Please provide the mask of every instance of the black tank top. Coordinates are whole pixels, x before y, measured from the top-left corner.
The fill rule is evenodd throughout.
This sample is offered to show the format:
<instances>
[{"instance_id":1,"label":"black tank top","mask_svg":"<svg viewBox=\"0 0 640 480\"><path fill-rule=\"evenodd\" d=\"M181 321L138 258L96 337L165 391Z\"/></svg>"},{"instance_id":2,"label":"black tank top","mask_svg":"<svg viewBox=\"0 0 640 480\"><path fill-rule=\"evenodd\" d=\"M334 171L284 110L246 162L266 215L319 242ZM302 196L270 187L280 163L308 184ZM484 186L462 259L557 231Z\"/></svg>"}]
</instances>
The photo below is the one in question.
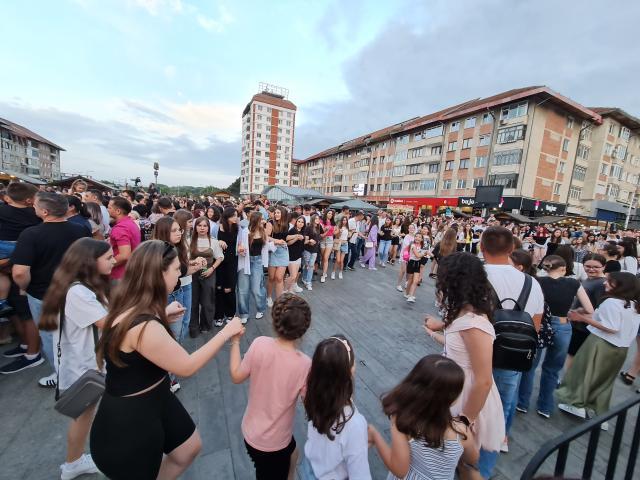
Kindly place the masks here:
<instances>
[{"instance_id":1,"label":"black tank top","mask_svg":"<svg viewBox=\"0 0 640 480\"><path fill-rule=\"evenodd\" d=\"M113 396L126 396L139 392L148 388L161 380L168 372L150 361L136 351L128 352L119 351L119 358L125 365L123 368L116 365L110 360L108 355L105 355L106 369L105 392ZM131 328L148 321L159 321L156 317L149 315L139 315L131 324Z\"/></svg>"}]
</instances>

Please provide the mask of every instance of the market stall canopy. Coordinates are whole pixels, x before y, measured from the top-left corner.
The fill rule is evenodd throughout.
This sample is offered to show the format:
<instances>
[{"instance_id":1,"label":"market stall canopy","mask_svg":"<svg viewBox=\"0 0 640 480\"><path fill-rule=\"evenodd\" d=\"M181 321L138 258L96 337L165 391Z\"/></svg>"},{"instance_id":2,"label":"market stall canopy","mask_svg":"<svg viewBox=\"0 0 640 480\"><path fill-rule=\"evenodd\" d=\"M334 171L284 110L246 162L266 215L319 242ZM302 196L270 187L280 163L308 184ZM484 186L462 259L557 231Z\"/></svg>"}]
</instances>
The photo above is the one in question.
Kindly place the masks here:
<instances>
[{"instance_id":1,"label":"market stall canopy","mask_svg":"<svg viewBox=\"0 0 640 480\"><path fill-rule=\"evenodd\" d=\"M336 203L330 206L331 208L340 209L347 206L350 210L354 210L373 211L379 210L379 207L376 206L363 201L359 199L352 199L345 201Z\"/></svg>"},{"instance_id":2,"label":"market stall canopy","mask_svg":"<svg viewBox=\"0 0 640 480\"><path fill-rule=\"evenodd\" d=\"M101 191L118 190L119 188L114 185L108 185L104 183L91 178L86 177L79 175L52 182L47 185L58 186L64 188L70 188L74 181L79 180L85 181L88 185L88 189L96 189Z\"/></svg>"},{"instance_id":3,"label":"market stall canopy","mask_svg":"<svg viewBox=\"0 0 640 480\"><path fill-rule=\"evenodd\" d=\"M494 216L499 219L510 218L520 223L536 223L537 221L526 216L514 213L506 212L502 212L500 213L494 215Z\"/></svg>"},{"instance_id":4,"label":"market stall canopy","mask_svg":"<svg viewBox=\"0 0 640 480\"><path fill-rule=\"evenodd\" d=\"M568 218L567 216L543 216L541 217L535 217L531 220L535 223L542 224L551 224L559 222Z\"/></svg>"}]
</instances>

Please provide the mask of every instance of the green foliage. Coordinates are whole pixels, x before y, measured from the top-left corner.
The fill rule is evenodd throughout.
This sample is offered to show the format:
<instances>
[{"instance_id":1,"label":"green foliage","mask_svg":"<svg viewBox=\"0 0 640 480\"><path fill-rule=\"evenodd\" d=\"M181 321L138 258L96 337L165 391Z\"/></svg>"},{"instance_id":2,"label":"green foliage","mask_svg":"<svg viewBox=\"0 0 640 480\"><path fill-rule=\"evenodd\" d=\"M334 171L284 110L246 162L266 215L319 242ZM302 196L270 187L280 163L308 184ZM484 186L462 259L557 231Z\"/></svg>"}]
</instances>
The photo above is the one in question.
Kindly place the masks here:
<instances>
[{"instance_id":1,"label":"green foliage","mask_svg":"<svg viewBox=\"0 0 640 480\"><path fill-rule=\"evenodd\" d=\"M197 196L214 194L221 190L226 190L233 196L238 197L240 190L240 178L238 177L230 186L225 189L214 186L197 187L189 186L170 186L162 184L157 184L162 194L170 195L189 196Z\"/></svg>"}]
</instances>

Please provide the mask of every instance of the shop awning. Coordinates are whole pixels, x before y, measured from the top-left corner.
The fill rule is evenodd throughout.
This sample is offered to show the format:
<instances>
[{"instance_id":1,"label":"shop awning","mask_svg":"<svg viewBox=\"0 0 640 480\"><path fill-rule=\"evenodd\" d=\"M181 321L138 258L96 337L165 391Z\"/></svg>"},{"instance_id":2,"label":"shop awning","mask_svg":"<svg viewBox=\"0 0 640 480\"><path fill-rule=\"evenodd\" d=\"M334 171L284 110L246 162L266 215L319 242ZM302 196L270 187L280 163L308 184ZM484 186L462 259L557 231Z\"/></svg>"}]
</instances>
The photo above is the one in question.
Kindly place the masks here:
<instances>
[{"instance_id":1,"label":"shop awning","mask_svg":"<svg viewBox=\"0 0 640 480\"><path fill-rule=\"evenodd\" d=\"M535 223L536 221L526 216L514 213L506 212L496 213L495 216L497 218L506 218L504 217L510 218L520 223Z\"/></svg>"},{"instance_id":2,"label":"shop awning","mask_svg":"<svg viewBox=\"0 0 640 480\"><path fill-rule=\"evenodd\" d=\"M377 206L370 204L359 199L352 199L345 201L336 203L330 206L331 208L340 209L346 206L351 210L375 211L380 209Z\"/></svg>"}]
</instances>

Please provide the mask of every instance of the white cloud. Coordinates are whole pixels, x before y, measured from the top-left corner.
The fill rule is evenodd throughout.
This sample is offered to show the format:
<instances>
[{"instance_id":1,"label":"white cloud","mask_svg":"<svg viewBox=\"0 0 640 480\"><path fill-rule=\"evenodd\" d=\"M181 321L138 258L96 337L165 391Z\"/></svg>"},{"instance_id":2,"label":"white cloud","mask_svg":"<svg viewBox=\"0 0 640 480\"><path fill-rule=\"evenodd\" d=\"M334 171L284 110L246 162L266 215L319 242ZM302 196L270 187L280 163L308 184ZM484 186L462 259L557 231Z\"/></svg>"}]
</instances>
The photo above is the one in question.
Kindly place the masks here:
<instances>
[{"instance_id":1,"label":"white cloud","mask_svg":"<svg viewBox=\"0 0 640 480\"><path fill-rule=\"evenodd\" d=\"M146 10L150 14L156 16L164 12L177 13L182 13L184 10L184 5L182 0L131 0L135 5Z\"/></svg>"},{"instance_id":2,"label":"white cloud","mask_svg":"<svg viewBox=\"0 0 640 480\"><path fill-rule=\"evenodd\" d=\"M172 79L175 77L176 73L176 67L173 65L166 65L163 70L164 76L168 79Z\"/></svg>"},{"instance_id":3,"label":"white cloud","mask_svg":"<svg viewBox=\"0 0 640 480\"><path fill-rule=\"evenodd\" d=\"M219 33L223 32L226 27L234 22L235 19L226 7L221 4L218 8L218 18L212 18L200 13L196 14L197 23L207 30Z\"/></svg>"}]
</instances>

